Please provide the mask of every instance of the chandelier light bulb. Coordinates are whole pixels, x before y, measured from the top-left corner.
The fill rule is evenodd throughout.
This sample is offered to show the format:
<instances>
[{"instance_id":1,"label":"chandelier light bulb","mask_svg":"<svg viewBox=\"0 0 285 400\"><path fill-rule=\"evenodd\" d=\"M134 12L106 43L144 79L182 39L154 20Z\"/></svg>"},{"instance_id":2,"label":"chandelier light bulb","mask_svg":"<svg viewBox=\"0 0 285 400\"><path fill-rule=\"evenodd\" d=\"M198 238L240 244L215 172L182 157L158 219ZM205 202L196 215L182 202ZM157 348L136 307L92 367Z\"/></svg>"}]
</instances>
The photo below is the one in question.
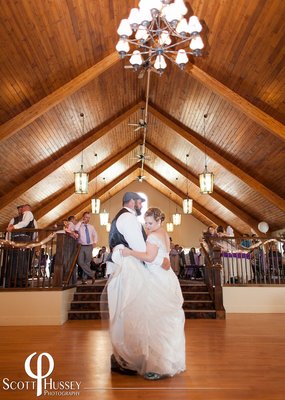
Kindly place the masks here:
<instances>
[{"instance_id":1,"label":"chandelier light bulb","mask_svg":"<svg viewBox=\"0 0 285 400\"><path fill-rule=\"evenodd\" d=\"M180 20L182 16L178 9L176 7L174 3L173 3L169 5L165 11L165 16L166 20L170 23L171 26L175 28Z\"/></svg>"},{"instance_id":2,"label":"chandelier light bulb","mask_svg":"<svg viewBox=\"0 0 285 400\"><path fill-rule=\"evenodd\" d=\"M174 4L176 7L178 11L181 15L186 15L188 11L188 10L185 4L184 0L175 0L174 3Z\"/></svg>"},{"instance_id":3,"label":"chandelier light bulb","mask_svg":"<svg viewBox=\"0 0 285 400\"><path fill-rule=\"evenodd\" d=\"M129 52L130 48L129 43L124 39L120 39L117 44L116 46L116 50L117 50L121 57L122 58L124 58L127 53Z\"/></svg>"},{"instance_id":4,"label":"chandelier light bulb","mask_svg":"<svg viewBox=\"0 0 285 400\"><path fill-rule=\"evenodd\" d=\"M142 58L140 52L138 50L134 50L133 54L130 59L130 63L135 67L133 68L136 68L142 64Z\"/></svg>"},{"instance_id":5,"label":"chandelier light bulb","mask_svg":"<svg viewBox=\"0 0 285 400\"><path fill-rule=\"evenodd\" d=\"M159 54L156 58L154 65L154 68L161 72L162 74L163 70L167 67L167 64L166 64L164 56Z\"/></svg>"},{"instance_id":6,"label":"chandelier light bulb","mask_svg":"<svg viewBox=\"0 0 285 400\"><path fill-rule=\"evenodd\" d=\"M168 31L164 30L165 31L162 31L160 36L159 39L159 43L161 46L166 45L170 45L171 43L171 41Z\"/></svg>"},{"instance_id":7,"label":"chandelier light bulb","mask_svg":"<svg viewBox=\"0 0 285 400\"><path fill-rule=\"evenodd\" d=\"M140 0L138 4L138 5L141 11L142 10L149 10L149 11L151 10L153 1L151 0Z\"/></svg>"},{"instance_id":8,"label":"chandelier light bulb","mask_svg":"<svg viewBox=\"0 0 285 400\"><path fill-rule=\"evenodd\" d=\"M132 8L129 15L128 20L130 25L133 30L137 30L139 26L141 18L140 17L140 12L138 8Z\"/></svg>"},{"instance_id":9,"label":"chandelier light bulb","mask_svg":"<svg viewBox=\"0 0 285 400\"><path fill-rule=\"evenodd\" d=\"M162 0L141 0L139 3L139 8L142 10L148 10L151 12L152 16L154 16L156 17L159 13L163 5L161 1Z\"/></svg>"},{"instance_id":10,"label":"chandelier light bulb","mask_svg":"<svg viewBox=\"0 0 285 400\"><path fill-rule=\"evenodd\" d=\"M117 32L121 38L126 38L132 35L132 30L130 25L128 19L122 19L118 29Z\"/></svg>"},{"instance_id":11,"label":"chandelier light bulb","mask_svg":"<svg viewBox=\"0 0 285 400\"><path fill-rule=\"evenodd\" d=\"M203 49L204 45L202 40L200 36L198 35L196 36L191 40L190 45L190 49L192 49L194 51Z\"/></svg>"},{"instance_id":12,"label":"chandelier light bulb","mask_svg":"<svg viewBox=\"0 0 285 400\"><path fill-rule=\"evenodd\" d=\"M178 24L176 28L176 32L180 35L185 37L188 32L188 24L186 18L182 18L180 22Z\"/></svg>"},{"instance_id":13,"label":"chandelier light bulb","mask_svg":"<svg viewBox=\"0 0 285 400\"><path fill-rule=\"evenodd\" d=\"M189 20L188 29L190 34L197 34L201 32L202 30L202 25L201 25L197 16L191 16Z\"/></svg>"},{"instance_id":14,"label":"chandelier light bulb","mask_svg":"<svg viewBox=\"0 0 285 400\"><path fill-rule=\"evenodd\" d=\"M149 35L146 27L142 25L140 25L137 30L135 37L138 40L142 42L145 42L148 38Z\"/></svg>"},{"instance_id":15,"label":"chandelier light bulb","mask_svg":"<svg viewBox=\"0 0 285 400\"><path fill-rule=\"evenodd\" d=\"M182 70L185 66L185 64L187 64L189 60L185 50L184 49L180 49L177 54L176 60L175 61L179 66Z\"/></svg>"},{"instance_id":16,"label":"chandelier light bulb","mask_svg":"<svg viewBox=\"0 0 285 400\"><path fill-rule=\"evenodd\" d=\"M152 17L151 13L149 9L140 9L140 20L141 20L140 24L147 27L150 23L152 21Z\"/></svg>"}]
</instances>

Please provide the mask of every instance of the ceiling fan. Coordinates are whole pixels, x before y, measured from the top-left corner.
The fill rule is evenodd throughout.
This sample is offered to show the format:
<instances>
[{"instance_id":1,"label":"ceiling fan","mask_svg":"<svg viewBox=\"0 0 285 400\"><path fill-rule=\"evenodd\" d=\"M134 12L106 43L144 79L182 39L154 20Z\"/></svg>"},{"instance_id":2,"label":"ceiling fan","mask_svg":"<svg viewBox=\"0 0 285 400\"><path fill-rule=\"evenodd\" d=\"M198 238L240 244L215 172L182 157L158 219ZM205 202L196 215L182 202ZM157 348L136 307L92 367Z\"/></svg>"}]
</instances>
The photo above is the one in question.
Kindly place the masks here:
<instances>
[{"instance_id":1,"label":"ceiling fan","mask_svg":"<svg viewBox=\"0 0 285 400\"><path fill-rule=\"evenodd\" d=\"M147 125L145 113L145 109L143 108L141 108L141 114L138 122L136 123L128 123L128 126L135 126L134 131L137 131L141 129L146 129Z\"/></svg>"},{"instance_id":2,"label":"ceiling fan","mask_svg":"<svg viewBox=\"0 0 285 400\"><path fill-rule=\"evenodd\" d=\"M132 159L137 159L137 162L141 162L142 164L143 166L143 164L146 160L150 160L151 159L149 155L145 154L145 145L143 144L140 145L140 150L139 154L136 154L135 157L131 158Z\"/></svg>"},{"instance_id":3,"label":"ceiling fan","mask_svg":"<svg viewBox=\"0 0 285 400\"><path fill-rule=\"evenodd\" d=\"M141 183L145 180L143 179L146 179L146 177L142 175L138 175L137 179L139 183L140 181Z\"/></svg>"},{"instance_id":4,"label":"ceiling fan","mask_svg":"<svg viewBox=\"0 0 285 400\"><path fill-rule=\"evenodd\" d=\"M131 65L125 65L124 68L127 69L132 69L135 71L139 71L138 78L138 79L142 79L144 76L146 71L149 70L156 73L160 75L159 71L156 70L153 65L149 60L146 60L141 66L137 67L135 67Z\"/></svg>"}]
</instances>

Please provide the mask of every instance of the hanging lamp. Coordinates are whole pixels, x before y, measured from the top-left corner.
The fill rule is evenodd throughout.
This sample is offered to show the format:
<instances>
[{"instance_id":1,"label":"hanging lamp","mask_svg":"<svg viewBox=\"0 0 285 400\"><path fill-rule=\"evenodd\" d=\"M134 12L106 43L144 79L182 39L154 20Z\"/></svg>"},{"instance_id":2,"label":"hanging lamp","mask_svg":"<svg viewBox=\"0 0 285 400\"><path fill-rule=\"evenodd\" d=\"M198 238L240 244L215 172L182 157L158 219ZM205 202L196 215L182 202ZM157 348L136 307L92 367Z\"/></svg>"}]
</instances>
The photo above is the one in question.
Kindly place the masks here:
<instances>
[{"instance_id":1,"label":"hanging lamp","mask_svg":"<svg viewBox=\"0 0 285 400\"><path fill-rule=\"evenodd\" d=\"M183 199L183 213L186 214L191 214L192 212L193 200L189 198L189 194L188 196L189 191L189 187L188 170L188 162L189 154L186 154L186 161L187 177L186 175L187 183L187 198L185 199Z\"/></svg>"},{"instance_id":2,"label":"hanging lamp","mask_svg":"<svg viewBox=\"0 0 285 400\"><path fill-rule=\"evenodd\" d=\"M100 199L95 197L91 199L91 210L92 214L99 214L100 212ZM96 175L95 182L95 189L94 196L96 195L97 191L97 177ZM97 170L97 153L94 154L94 155L96 159L95 164L95 170Z\"/></svg>"},{"instance_id":3,"label":"hanging lamp","mask_svg":"<svg viewBox=\"0 0 285 400\"><path fill-rule=\"evenodd\" d=\"M199 175L199 180L200 190L201 194L210 194L213 192L214 182L214 175L213 173L208 171L207 162L206 143L206 131L205 126L206 122L207 114L204 114L204 133L205 153L205 166L204 171L200 174Z\"/></svg>"},{"instance_id":4,"label":"hanging lamp","mask_svg":"<svg viewBox=\"0 0 285 400\"><path fill-rule=\"evenodd\" d=\"M76 194L87 194L88 192L88 178L89 174L88 173L84 171L83 156L83 150L82 148L81 161L81 166L79 171L74 173L75 191ZM82 118L82 137L84 134L84 113L80 113L80 117Z\"/></svg>"}]
</instances>

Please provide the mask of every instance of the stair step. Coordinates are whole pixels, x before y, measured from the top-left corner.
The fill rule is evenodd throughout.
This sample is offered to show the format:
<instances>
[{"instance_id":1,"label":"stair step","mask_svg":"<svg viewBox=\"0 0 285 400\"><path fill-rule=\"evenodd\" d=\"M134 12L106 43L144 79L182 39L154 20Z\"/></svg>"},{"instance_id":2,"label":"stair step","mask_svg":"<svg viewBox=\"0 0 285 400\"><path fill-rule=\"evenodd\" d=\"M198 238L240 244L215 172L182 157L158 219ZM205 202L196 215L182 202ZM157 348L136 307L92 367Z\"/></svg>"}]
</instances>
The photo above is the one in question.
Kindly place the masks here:
<instances>
[{"instance_id":1,"label":"stair step","mask_svg":"<svg viewBox=\"0 0 285 400\"><path fill-rule=\"evenodd\" d=\"M197 300L185 300L183 304L183 308L185 311L188 310L194 310L198 309L200 310L209 309L213 310L214 308L214 306L212 300L203 300L205 301Z\"/></svg>"},{"instance_id":2,"label":"stair step","mask_svg":"<svg viewBox=\"0 0 285 400\"><path fill-rule=\"evenodd\" d=\"M101 319L101 315L104 315L104 319L107 319L108 317L108 312L93 311L87 310L81 310L79 311L69 311L68 314L68 319L71 320L80 320Z\"/></svg>"},{"instance_id":3,"label":"stair step","mask_svg":"<svg viewBox=\"0 0 285 400\"><path fill-rule=\"evenodd\" d=\"M216 311L214 310L185 310L185 318L188 319L216 319Z\"/></svg>"},{"instance_id":4,"label":"stair step","mask_svg":"<svg viewBox=\"0 0 285 400\"><path fill-rule=\"evenodd\" d=\"M101 315L105 315L107 319L108 315L108 311L101 311L101 305L107 308L107 293L102 293L106 285L106 280L103 280L93 285L89 284L85 285L78 285L68 313L69 320L82 319L86 320L91 319L101 319ZM203 318L216 319L216 312L206 285L203 281L180 281L180 284L184 299L183 307L186 319L194 319Z\"/></svg>"}]
</instances>

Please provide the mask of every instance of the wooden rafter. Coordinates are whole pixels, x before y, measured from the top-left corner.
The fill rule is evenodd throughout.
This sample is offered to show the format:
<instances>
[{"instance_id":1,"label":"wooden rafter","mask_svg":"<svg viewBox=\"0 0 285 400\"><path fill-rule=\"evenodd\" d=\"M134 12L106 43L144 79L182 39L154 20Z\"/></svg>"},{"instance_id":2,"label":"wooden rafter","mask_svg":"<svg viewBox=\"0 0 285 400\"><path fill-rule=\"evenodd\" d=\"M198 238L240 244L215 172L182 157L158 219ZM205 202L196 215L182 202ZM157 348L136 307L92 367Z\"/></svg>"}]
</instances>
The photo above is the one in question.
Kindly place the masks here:
<instances>
[{"instance_id":1,"label":"wooden rafter","mask_svg":"<svg viewBox=\"0 0 285 400\"><path fill-rule=\"evenodd\" d=\"M207 155L217 162L230 172L236 176L249 186L259 193L273 204L285 212L285 200L277 194L265 186L257 180L228 160L222 156L210 147L206 146ZM157 117L161 121L167 126L192 144L199 149L204 152L205 150L205 145L197 136L192 130L183 126L178 122L168 115L166 115L161 111L160 111L154 106L150 104L149 110L153 116Z\"/></svg>"},{"instance_id":2,"label":"wooden rafter","mask_svg":"<svg viewBox=\"0 0 285 400\"><path fill-rule=\"evenodd\" d=\"M101 74L114 65L119 59L117 52L114 52L90 68L58 89L24 111L5 123L0 128L0 141L8 138L21 129L22 129L31 123L52 108L62 101L67 97L71 95L96 78Z\"/></svg>"},{"instance_id":3,"label":"wooden rafter","mask_svg":"<svg viewBox=\"0 0 285 400\"><path fill-rule=\"evenodd\" d=\"M243 112L247 117L253 120L257 123L264 128L269 131L280 139L285 140L285 126L281 123L261 110L245 99L209 75L199 68L192 64L188 64L185 70L190 75L195 79L201 82L205 86L229 102L236 108Z\"/></svg>"},{"instance_id":4,"label":"wooden rafter","mask_svg":"<svg viewBox=\"0 0 285 400\"><path fill-rule=\"evenodd\" d=\"M54 195L53 198L48 200L45 205L38 207L34 212L35 217L38 221L49 212L69 197L74 194L74 183L65 189L61 192ZM109 168L126 155L137 147L141 142L140 138L127 147L122 151L111 157L107 160L101 165L89 172L89 182L90 182ZM97 192L95 196L100 196Z\"/></svg>"},{"instance_id":5,"label":"wooden rafter","mask_svg":"<svg viewBox=\"0 0 285 400\"><path fill-rule=\"evenodd\" d=\"M54 161L49 164L45 167L37 172L27 179L22 183L18 185L6 194L0 198L0 209L4 208L7 205L32 187L64 164L81 152L83 147L84 148L88 147L122 122L136 111L142 106L142 103L140 102L123 113L117 118L108 120L104 125L91 131L86 135L84 140L81 139L72 144L67 146L67 148L62 151L63 155L59 157Z\"/></svg>"},{"instance_id":6,"label":"wooden rafter","mask_svg":"<svg viewBox=\"0 0 285 400\"><path fill-rule=\"evenodd\" d=\"M222 191L216 188L210 196L214 198L217 201L225 207L248 225L256 230L258 229L258 221L252 217L243 210L224 197L224 195ZM188 179L198 187L199 187L199 181L198 177L194 175L190 172L184 167L179 164L171 158L167 156L154 146L148 142L146 142L146 147L155 154L168 164L180 173L186 178Z\"/></svg>"},{"instance_id":7,"label":"wooden rafter","mask_svg":"<svg viewBox=\"0 0 285 400\"><path fill-rule=\"evenodd\" d=\"M176 193L182 200L185 196L185 193L180 190L172 184L166 179L160 175L155 171L147 165L145 165L145 171L147 172L160 182L170 190L174 193ZM224 221L214 214L209 211L205 208L195 201L193 201L193 209L195 209L206 217L216 225L228 226L228 223Z\"/></svg>"}]
</instances>

